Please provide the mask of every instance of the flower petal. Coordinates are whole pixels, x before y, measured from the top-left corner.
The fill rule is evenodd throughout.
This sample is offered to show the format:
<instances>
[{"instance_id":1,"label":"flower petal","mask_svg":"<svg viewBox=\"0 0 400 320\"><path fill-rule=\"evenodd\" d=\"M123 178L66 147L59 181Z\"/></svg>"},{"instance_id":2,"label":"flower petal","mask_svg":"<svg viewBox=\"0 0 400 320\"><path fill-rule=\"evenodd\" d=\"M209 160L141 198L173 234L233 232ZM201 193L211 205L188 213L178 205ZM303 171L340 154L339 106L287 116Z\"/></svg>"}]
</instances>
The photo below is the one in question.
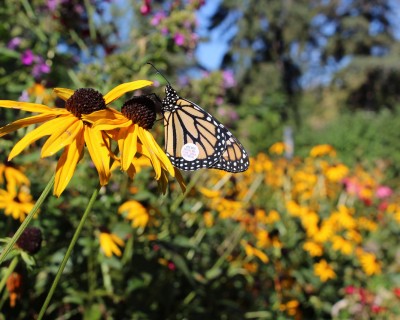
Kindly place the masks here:
<instances>
[{"instance_id":1,"label":"flower petal","mask_svg":"<svg viewBox=\"0 0 400 320\"><path fill-rule=\"evenodd\" d=\"M169 159L154 139L150 132L140 127L139 130L139 137L143 143L143 139L147 140L147 145L151 147L150 153L154 153L168 172L169 172L171 176L175 176L175 173L174 168L171 163Z\"/></svg>"},{"instance_id":2,"label":"flower petal","mask_svg":"<svg viewBox=\"0 0 400 320\"><path fill-rule=\"evenodd\" d=\"M40 114L42 115L38 115L18 120L11 123L1 128L0 129L0 137L1 137L9 133L33 124L39 123L43 122L48 121L56 117L57 117L57 115L51 114Z\"/></svg>"},{"instance_id":3,"label":"flower petal","mask_svg":"<svg viewBox=\"0 0 400 320\"><path fill-rule=\"evenodd\" d=\"M128 119L121 113L111 108L106 109L97 111L90 114L82 115L82 119L88 122L93 124L93 127L97 130L109 130L121 127L128 127L131 123L129 119Z\"/></svg>"},{"instance_id":4,"label":"flower petal","mask_svg":"<svg viewBox=\"0 0 400 320\"><path fill-rule=\"evenodd\" d=\"M124 138L121 143L119 138L119 144L121 156L121 167L123 171L127 171L132 162L135 155L137 151L137 144L138 128L138 124L134 124L126 128L121 128L120 132Z\"/></svg>"},{"instance_id":5,"label":"flower petal","mask_svg":"<svg viewBox=\"0 0 400 320\"><path fill-rule=\"evenodd\" d=\"M61 108L52 108L45 105L34 103L22 102L18 101L6 100L0 100L0 107L16 109L22 110L30 112L44 113L61 114L65 114L70 112L65 109Z\"/></svg>"},{"instance_id":6,"label":"flower petal","mask_svg":"<svg viewBox=\"0 0 400 320\"><path fill-rule=\"evenodd\" d=\"M74 93L74 90L69 89L65 88L54 88L53 90L57 95L60 98L65 101L69 99Z\"/></svg>"},{"instance_id":7,"label":"flower petal","mask_svg":"<svg viewBox=\"0 0 400 320\"><path fill-rule=\"evenodd\" d=\"M110 152L109 147L106 143L102 134L100 131L94 130L88 126L85 126L84 136L87 147L92 160L97 170L99 175L100 183L102 186L107 184L109 180L111 172L110 171Z\"/></svg>"},{"instance_id":8,"label":"flower petal","mask_svg":"<svg viewBox=\"0 0 400 320\"><path fill-rule=\"evenodd\" d=\"M41 157L44 158L55 154L61 149L72 142L75 138L79 131L83 130L83 121L82 121L75 117L66 117L60 126L56 128L50 137L45 143L42 148Z\"/></svg>"},{"instance_id":9,"label":"flower petal","mask_svg":"<svg viewBox=\"0 0 400 320\"><path fill-rule=\"evenodd\" d=\"M118 86L114 88L105 95L104 94L104 98L106 105L112 102L120 97L124 94L128 92L136 90L153 84L153 82L152 81L144 80L139 80L131 82L130 82L119 85Z\"/></svg>"},{"instance_id":10,"label":"flower petal","mask_svg":"<svg viewBox=\"0 0 400 320\"><path fill-rule=\"evenodd\" d=\"M46 135L50 135L54 132L54 128L56 128L63 123L68 116L61 116L47 122L25 135L13 148L10 153L8 159L9 161L20 153L24 149L30 144Z\"/></svg>"},{"instance_id":11,"label":"flower petal","mask_svg":"<svg viewBox=\"0 0 400 320\"><path fill-rule=\"evenodd\" d=\"M83 130L76 136L76 138L70 145L66 146L57 164L55 180L54 193L55 196L59 197L66 187L71 179L75 170L77 164L81 158L83 154L84 140L84 135Z\"/></svg>"}]
</instances>

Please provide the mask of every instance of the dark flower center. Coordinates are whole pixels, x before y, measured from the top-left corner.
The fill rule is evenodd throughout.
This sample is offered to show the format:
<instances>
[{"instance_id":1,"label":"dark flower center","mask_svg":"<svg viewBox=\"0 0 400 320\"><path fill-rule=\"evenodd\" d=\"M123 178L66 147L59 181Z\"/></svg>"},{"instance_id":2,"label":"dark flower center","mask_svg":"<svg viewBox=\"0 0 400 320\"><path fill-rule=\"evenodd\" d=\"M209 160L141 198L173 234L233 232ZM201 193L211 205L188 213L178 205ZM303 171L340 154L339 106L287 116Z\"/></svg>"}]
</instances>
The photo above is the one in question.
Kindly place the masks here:
<instances>
[{"instance_id":1,"label":"dark flower center","mask_svg":"<svg viewBox=\"0 0 400 320\"><path fill-rule=\"evenodd\" d=\"M121 111L124 116L140 126L145 129L151 129L156 119L156 110L157 96L154 94L149 94L151 95L136 96L125 102L121 110Z\"/></svg>"},{"instance_id":2,"label":"dark flower center","mask_svg":"<svg viewBox=\"0 0 400 320\"><path fill-rule=\"evenodd\" d=\"M102 94L95 90L91 88L82 88L75 91L74 93L66 102L65 108L80 119L82 114L89 114L99 110L105 109L106 105Z\"/></svg>"},{"instance_id":3,"label":"dark flower center","mask_svg":"<svg viewBox=\"0 0 400 320\"><path fill-rule=\"evenodd\" d=\"M35 254L36 253L40 250L42 241L42 233L40 229L35 227L29 227L24 230L24 231L20 237L17 241L17 246L31 254Z\"/></svg>"}]
</instances>

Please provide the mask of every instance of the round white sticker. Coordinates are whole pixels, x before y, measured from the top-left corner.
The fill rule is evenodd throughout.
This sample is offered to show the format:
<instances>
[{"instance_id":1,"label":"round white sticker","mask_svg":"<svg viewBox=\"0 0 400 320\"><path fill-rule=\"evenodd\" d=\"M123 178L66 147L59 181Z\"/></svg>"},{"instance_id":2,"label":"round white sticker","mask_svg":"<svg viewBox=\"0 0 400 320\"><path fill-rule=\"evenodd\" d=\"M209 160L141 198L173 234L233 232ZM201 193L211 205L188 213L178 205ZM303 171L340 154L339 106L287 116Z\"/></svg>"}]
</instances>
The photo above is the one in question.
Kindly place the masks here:
<instances>
[{"instance_id":1,"label":"round white sticker","mask_svg":"<svg viewBox=\"0 0 400 320\"><path fill-rule=\"evenodd\" d=\"M191 143L186 143L188 144L183 145L181 149L181 154L184 159L188 161L192 161L196 160L199 154L199 149L195 144Z\"/></svg>"}]
</instances>

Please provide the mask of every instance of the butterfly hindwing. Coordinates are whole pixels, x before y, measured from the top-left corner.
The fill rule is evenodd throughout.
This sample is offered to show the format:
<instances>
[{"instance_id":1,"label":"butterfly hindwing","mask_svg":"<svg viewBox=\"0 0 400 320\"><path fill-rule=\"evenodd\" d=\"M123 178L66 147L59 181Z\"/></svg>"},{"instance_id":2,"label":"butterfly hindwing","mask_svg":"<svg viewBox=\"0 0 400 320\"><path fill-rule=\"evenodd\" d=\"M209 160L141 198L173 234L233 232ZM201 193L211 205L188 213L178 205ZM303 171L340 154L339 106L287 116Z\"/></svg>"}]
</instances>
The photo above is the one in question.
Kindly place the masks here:
<instances>
[{"instance_id":1,"label":"butterfly hindwing","mask_svg":"<svg viewBox=\"0 0 400 320\"><path fill-rule=\"evenodd\" d=\"M234 173L242 172L247 170L249 166L249 158L247 153L241 143L234 137L230 131L225 128L226 144L226 149L223 154L219 161L211 166L210 168L214 168Z\"/></svg>"}]
</instances>

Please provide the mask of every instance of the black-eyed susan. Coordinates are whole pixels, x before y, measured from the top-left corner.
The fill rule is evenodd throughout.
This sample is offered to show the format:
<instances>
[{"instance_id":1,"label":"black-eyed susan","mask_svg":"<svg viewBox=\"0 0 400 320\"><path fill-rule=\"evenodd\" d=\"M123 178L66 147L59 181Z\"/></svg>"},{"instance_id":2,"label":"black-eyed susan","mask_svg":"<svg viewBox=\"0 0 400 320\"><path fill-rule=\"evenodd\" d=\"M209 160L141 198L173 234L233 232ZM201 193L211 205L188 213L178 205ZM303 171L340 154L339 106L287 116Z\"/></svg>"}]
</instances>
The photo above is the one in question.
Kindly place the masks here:
<instances>
[{"instance_id":1,"label":"black-eyed susan","mask_svg":"<svg viewBox=\"0 0 400 320\"><path fill-rule=\"evenodd\" d=\"M150 216L146 208L139 202L135 200L131 200L124 203L119 207L118 212L121 214L126 213L125 218L132 221L132 227L137 228L145 228L149 222Z\"/></svg>"},{"instance_id":2,"label":"black-eyed susan","mask_svg":"<svg viewBox=\"0 0 400 320\"><path fill-rule=\"evenodd\" d=\"M22 222L28 214L32 209L34 205L34 203L27 187L16 188L12 188L8 187L7 190L0 189L0 209L3 209L6 215L11 215L14 219L19 220Z\"/></svg>"},{"instance_id":3,"label":"black-eyed susan","mask_svg":"<svg viewBox=\"0 0 400 320\"><path fill-rule=\"evenodd\" d=\"M170 161L164 152L157 143L152 135L149 131L152 127L156 119L156 108L153 95L146 96L137 96L125 102L120 112L111 108L105 108L96 112L83 116L84 120L91 123L94 129L105 132L114 140L118 142L120 156L119 158L121 169L126 172L132 179L137 171L135 164L137 157L143 156L150 160L152 167L154 168L156 180L160 183L164 192L166 191L167 173L176 178L184 190L184 183L179 171L173 167Z\"/></svg>"},{"instance_id":4,"label":"black-eyed susan","mask_svg":"<svg viewBox=\"0 0 400 320\"><path fill-rule=\"evenodd\" d=\"M329 279L333 279L337 276L336 275L332 267L331 266L326 260L323 259L319 262L314 264L314 274L319 277L322 282L325 282L329 280Z\"/></svg>"},{"instance_id":5,"label":"black-eyed susan","mask_svg":"<svg viewBox=\"0 0 400 320\"><path fill-rule=\"evenodd\" d=\"M359 247L357 251L356 249L356 255L358 258L362 268L365 273L369 276L370 276L383 273L382 272L382 265L381 263L373 253L367 252L360 248Z\"/></svg>"},{"instance_id":6,"label":"black-eyed susan","mask_svg":"<svg viewBox=\"0 0 400 320\"><path fill-rule=\"evenodd\" d=\"M117 256L121 256L122 254L120 247L124 247L124 241L118 236L117 235L110 232L104 228L105 229L102 229L98 236L101 250L107 257L111 257L113 254Z\"/></svg>"},{"instance_id":7,"label":"black-eyed susan","mask_svg":"<svg viewBox=\"0 0 400 320\"><path fill-rule=\"evenodd\" d=\"M9 163L7 164L2 164L1 162L0 167L0 184L4 184L6 182L8 188L12 189L23 185L28 186L30 185L30 182L27 176L20 170L16 167Z\"/></svg>"},{"instance_id":8,"label":"black-eyed susan","mask_svg":"<svg viewBox=\"0 0 400 320\"><path fill-rule=\"evenodd\" d=\"M58 161L55 180L54 193L57 197L63 192L72 177L78 162L82 158L85 144L98 172L101 186L107 184L110 176L110 155L108 138L102 132L92 129L90 124L82 120L82 115L105 109L107 105L126 93L153 84L149 80L139 80L119 85L104 95L91 88L83 88L76 90L61 88L54 89L55 93L66 102L65 108L53 108L42 104L4 100L0 100L0 107L16 109L40 114L16 121L0 129L0 137L16 130L30 125L45 122L40 126L26 135L14 146L9 155L8 160L12 159L30 144L45 136L50 136L44 144L41 153L41 158L53 155L63 148L65 148Z\"/></svg>"}]
</instances>

